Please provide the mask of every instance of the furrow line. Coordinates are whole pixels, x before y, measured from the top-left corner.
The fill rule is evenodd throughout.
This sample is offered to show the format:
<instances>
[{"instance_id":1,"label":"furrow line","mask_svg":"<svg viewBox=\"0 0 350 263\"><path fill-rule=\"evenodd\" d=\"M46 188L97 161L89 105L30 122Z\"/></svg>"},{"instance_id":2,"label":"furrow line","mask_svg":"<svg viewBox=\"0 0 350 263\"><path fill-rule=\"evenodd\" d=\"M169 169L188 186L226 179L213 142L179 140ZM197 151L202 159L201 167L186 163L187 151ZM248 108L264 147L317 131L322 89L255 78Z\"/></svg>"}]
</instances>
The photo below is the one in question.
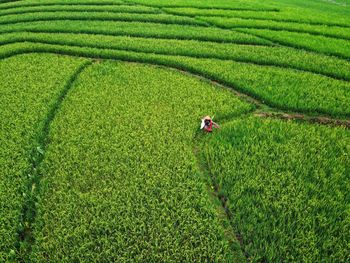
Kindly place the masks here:
<instances>
[{"instance_id":1,"label":"furrow line","mask_svg":"<svg viewBox=\"0 0 350 263\"><path fill-rule=\"evenodd\" d=\"M25 173L31 175L26 188L26 198L22 210L21 223L23 227L18 234L18 242L16 245L20 254L20 262L28 262L32 246L35 241L32 233L36 216L36 210L37 196L40 186L40 181L43 175L40 170L40 165L44 158L45 152L49 143L47 139L50 131L50 126L61 106L63 101L81 72L93 63L89 61L82 64L69 79L59 95L55 103L49 111L44 121L42 130L39 133L36 140L37 147L32 150L31 159L32 161L30 170Z\"/></svg>"},{"instance_id":2,"label":"furrow line","mask_svg":"<svg viewBox=\"0 0 350 263\"><path fill-rule=\"evenodd\" d=\"M10 39L2 41L0 39L0 46L9 44L24 43L44 44L57 45L70 46L74 47L102 49L106 50L127 51L136 52L134 53L154 54L172 56L178 56L196 58L201 59L205 58L208 59L212 59L224 61L232 61L255 65L262 66L267 66L285 69L293 70L315 74L325 77L347 82L350 81L350 78L339 77L339 76L332 74L326 74L322 72L315 71L309 70L302 68L288 65L272 63L256 61L251 59L231 58L229 59L215 55L208 55L204 54L200 55L193 55L189 53L180 53L161 52L156 50L148 51L140 51L140 49L134 48L112 48L105 45L97 44L97 43L89 45L90 44L78 44L63 40L59 42L55 41L45 40L38 40L34 38L28 38L24 37L21 39ZM157 39L162 39L160 38L154 38Z\"/></svg>"},{"instance_id":3,"label":"furrow line","mask_svg":"<svg viewBox=\"0 0 350 263\"><path fill-rule=\"evenodd\" d=\"M310 116L303 114L280 112L276 112L272 111L270 112L266 112L258 110L254 113L254 117L255 116L263 118L275 118L289 121L289 120L306 122L311 123L330 126L341 126L350 129L350 120L334 119L328 117L316 116Z\"/></svg>"}]
</instances>

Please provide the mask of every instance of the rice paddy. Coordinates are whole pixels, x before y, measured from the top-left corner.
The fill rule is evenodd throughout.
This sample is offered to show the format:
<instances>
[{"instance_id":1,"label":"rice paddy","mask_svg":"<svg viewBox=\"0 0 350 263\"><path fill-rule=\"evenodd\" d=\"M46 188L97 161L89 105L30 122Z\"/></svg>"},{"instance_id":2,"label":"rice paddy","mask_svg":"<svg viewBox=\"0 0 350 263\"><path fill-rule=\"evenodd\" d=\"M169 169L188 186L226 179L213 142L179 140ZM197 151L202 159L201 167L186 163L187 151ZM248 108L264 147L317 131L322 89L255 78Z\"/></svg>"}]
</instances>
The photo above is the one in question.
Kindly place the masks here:
<instances>
[{"instance_id":1,"label":"rice paddy","mask_svg":"<svg viewBox=\"0 0 350 263\"><path fill-rule=\"evenodd\" d=\"M0 262L319 262L346 262L350 260L350 182L350 31L350 3L346 0L330 2L312 0L306 4L300 0L265 1L191 0L164 1L160 0L55 0L0 1L0 143ZM199 130L200 118L206 115L212 116L221 127L208 135Z\"/></svg>"}]
</instances>

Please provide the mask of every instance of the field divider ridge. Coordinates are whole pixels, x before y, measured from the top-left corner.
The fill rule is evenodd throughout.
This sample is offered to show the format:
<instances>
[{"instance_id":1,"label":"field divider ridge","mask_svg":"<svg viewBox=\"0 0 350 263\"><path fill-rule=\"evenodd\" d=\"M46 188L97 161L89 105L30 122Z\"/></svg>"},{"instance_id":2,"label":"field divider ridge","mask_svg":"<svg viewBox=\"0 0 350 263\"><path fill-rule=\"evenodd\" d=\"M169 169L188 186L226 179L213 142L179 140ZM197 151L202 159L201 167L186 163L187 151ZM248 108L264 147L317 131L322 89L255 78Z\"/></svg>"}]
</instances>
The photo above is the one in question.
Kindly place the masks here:
<instances>
[{"instance_id":1,"label":"field divider ridge","mask_svg":"<svg viewBox=\"0 0 350 263\"><path fill-rule=\"evenodd\" d=\"M92 65L93 61L87 61L82 63L70 77L48 113L43 123L41 131L37 136L35 143L36 147L32 149L31 158L31 166L30 171L25 172L24 176L28 176L29 179L26 187L25 200L22 209L21 223L22 227L18 234L18 242L16 245L20 255L21 262L28 262L32 246L35 241L32 231L35 223L36 213L37 194L40 189L40 181L43 175L40 170L40 166L44 158L47 147L49 143L48 138L51 123L54 119L62 104L66 96L71 89L75 81L78 77L88 66Z\"/></svg>"}]
</instances>

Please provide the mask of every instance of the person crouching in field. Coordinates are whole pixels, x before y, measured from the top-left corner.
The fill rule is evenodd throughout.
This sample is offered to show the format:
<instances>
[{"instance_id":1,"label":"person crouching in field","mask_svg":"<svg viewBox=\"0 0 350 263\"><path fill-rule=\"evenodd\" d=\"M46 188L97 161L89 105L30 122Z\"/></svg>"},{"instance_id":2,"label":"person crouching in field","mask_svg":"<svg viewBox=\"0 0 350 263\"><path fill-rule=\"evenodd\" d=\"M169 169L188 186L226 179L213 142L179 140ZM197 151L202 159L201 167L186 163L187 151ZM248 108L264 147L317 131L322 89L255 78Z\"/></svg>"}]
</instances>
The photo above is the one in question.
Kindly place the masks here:
<instances>
[{"instance_id":1,"label":"person crouching in field","mask_svg":"<svg viewBox=\"0 0 350 263\"><path fill-rule=\"evenodd\" d=\"M212 132L213 128L220 128L219 125L214 122L213 121L211 117L210 116L207 116L203 117L201 121L202 121L201 124L201 129L202 129L206 132Z\"/></svg>"}]
</instances>

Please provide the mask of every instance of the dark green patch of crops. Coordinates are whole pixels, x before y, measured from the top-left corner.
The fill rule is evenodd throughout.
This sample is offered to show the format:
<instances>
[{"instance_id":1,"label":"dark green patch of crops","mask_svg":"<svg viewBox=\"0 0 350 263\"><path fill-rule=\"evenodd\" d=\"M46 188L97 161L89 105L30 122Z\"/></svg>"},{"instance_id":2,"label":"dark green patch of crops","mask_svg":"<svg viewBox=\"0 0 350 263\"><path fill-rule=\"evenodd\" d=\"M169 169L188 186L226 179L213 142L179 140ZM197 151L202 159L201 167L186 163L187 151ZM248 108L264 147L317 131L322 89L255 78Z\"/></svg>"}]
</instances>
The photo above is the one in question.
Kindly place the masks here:
<instances>
[{"instance_id":1,"label":"dark green patch of crops","mask_svg":"<svg viewBox=\"0 0 350 263\"><path fill-rule=\"evenodd\" d=\"M57 116L52 123L49 138L50 143L40 170L42 177L35 232L36 240L32 256L33 261L165 261L170 262L189 261L238 261L241 253L233 247L235 241L227 238L219 220L216 205L210 201L204 176L200 172L192 150L192 139L199 126L199 117L205 114L215 114L218 119L236 115L250 110L251 106L238 100L228 91L221 91L210 85L175 71L135 64L105 62L92 65L81 74L68 94Z\"/></svg>"},{"instance_id":2,"label":"dark green patch of crops","mask_svg":"<svg viewBox=\"0 0 350 263\"><path fill-rule=\"evenodd\" d=\"M0 105L0 117L1 121L0 130L0 139L1 143L0 160L1 165L0 176L0 261L5 262L11 259L15 260L17 255L19 238L16 234L27 226L28 222L22 219L22 207L29 198L30 192L26 187L32 176L31 166L40 149L37 144L37 139L40 135L42 125L50 109L70 75L82 63L81 59L62 57L55 55L24 55L7 59L0 62Z\"/></svg>"},{"instance_id":3,"label":"dark green patch of crops","mask_svg":"<svg viewBox=\"0 0 350 263\"><path fill-rule=\"evenodd\" d=\"M345 262L349 260L350 224L349 204L350 200L349 176L350 172L350 133L342 128L332 128L267 119L248 118L235 120L227 124L214 136L206 137L199 147L205 148L203 155L212 176L219 186L221 194L228 196L228 205L232 215L232 223L242 238L244 250L252 261L282 262L309 262L330 261Z\"/></svg>"}]
</instances>

